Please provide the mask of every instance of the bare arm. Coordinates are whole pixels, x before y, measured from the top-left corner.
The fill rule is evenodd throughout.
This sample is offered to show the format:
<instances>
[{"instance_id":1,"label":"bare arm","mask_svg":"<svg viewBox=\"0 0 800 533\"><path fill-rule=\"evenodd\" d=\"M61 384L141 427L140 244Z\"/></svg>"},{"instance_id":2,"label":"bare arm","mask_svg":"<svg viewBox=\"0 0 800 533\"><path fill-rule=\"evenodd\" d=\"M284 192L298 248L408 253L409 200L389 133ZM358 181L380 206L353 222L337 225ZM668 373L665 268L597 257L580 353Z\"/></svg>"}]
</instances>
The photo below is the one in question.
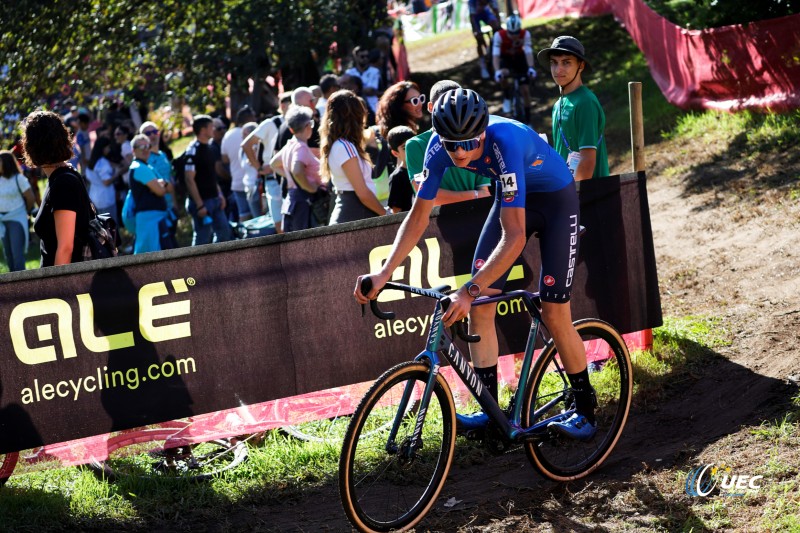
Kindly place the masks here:
<instances>
[{"instance_id":1,"label":"bare arm","mask_svg":"<svg viewBox=\"0 0 800 533\"><path fill-rule=\"evenodd\" d=\"M482 289L486 289L508 270L523 251L526 243L525 220L525 208L501 208L500 217L502 233L499 243L485 263L471 280ZM463 286L450 296L452 303L443 317L446 326L449 326L467 316L470 310L473 299Z\"/></svg>"},{"instance_id":2,"label":"bare arm","mask_svg":"<svg viewBox=\"0 0 800 533\"><path fill-rule=\"evenodd\" d=\"M162 197L166 194L172 191L172 184L161 179L154 179L149 181L146 185L151 192L157 196Z\"/></svg>"},{"instance_id":3,"label":"bare arm","mask_svg":"<svg viewBox=\"0 0 800 533\"><path fill-rule=\"evenodd\" d=\"M358 157L353 157L342 164L342 169L353 188L356 195L365 206L374 212L380 215L386 214L386 211L380 203L375 195L366 185L366 179L371 179L371 177L364 177L361 172Z\"/></svg>"},{"instance_id":4,"label":"bare arm","mask_svg":"<svg viewBox=\"0 0 800 533\"><path fill-rule=\"evenodd\" d=\"M299 161L295 161L292 168L292 176L297 186L307 192L312 193L316 192L317 187L309 182L306 173L306 165Z\"/></svg>"},{"instance_id":5,"label":"bare arm","mask_svg":"<svg viewBox=\"0 0 800 533\"><path fill-rule=\"evenodd\" d=\"M26 206L26 210L29 212L35 206L36 202L32 189L28 188L30 189L25 190L23 194L23 198L24 198Z\"/></svg>"},{"instance_id":6,"label":"bare arm","mask_svg":"<svg viewBox=\"0 0 800 533\"><path fill-rule=\"evenodd\" d=\"M282 149L273 156L269 163L269 164L273 171L281 175L282 176L286 177L285 170L282 161L282 155L283 149Z\"/></svg>"},{"instance_id":7,"label":"bare arm","mask_svg":"<svg viewBox=\"0 0 800 533\"><path fill-rule=\"evenodd\" d=\"M500 34L498 31L492 38L492 58L493 68L495 72L500 71L500 62L501 54L500 56L501 48L501 41Z\"/></svg>"},{"instance_id":8,"label":"bare arm","mask_svg":"<svg viewBox=\"0 0 800 533\"><path fill-rule=\"evenodd\" d=\"M198 212L201 205L203 207L203 201L199 193L195 179L196 172L187 170L185 172L185 179L187 191L190 197L198 208Z\"/></svg>"},{"instance_id":9,"label":"bare arm","mask_svg":"<svg viewBox=\"0 0 800 533\"><path fill-rule=\"evenodd\" d=\"M220 159L215 162L215 171L220 178L225 181L231 181L231 175L227 167L225 166L224 159Z\"/></svg>"},{"instance_id":10,"label":"bare arm","mask_svg":"<svg viewBox=\"0 0 800 533\"><path fill-rule=\"evenodd\" d=\"M76 223L76 212L68 210L56 210L54 213L55 227L57 242L57 248L54 260L54 265L62 265L71 263L74 246Z\"/></svg>"},{"instance_id":11,"label":"bare arm","mask_svg":"<svg viewBox=\"0 0 800 533\"><path fill-rule=\"evenodd\" d=\"M480 187L479 189L464 191L453 191L440 188L434 201L436 205L442 205L459 202L481 198L490 196L488 187Z\"/></svg>"},{"instance_id":12,"label":"bare arm","mask_svg":"<svg viewBox=\"0 0 800 533\"><path fill-rule=\"evenodd\" d=\"M261 165L259 165L256 148L260 140L252 131L241 143L241 147L248 160L253 168L259 169Z\"/></svg>"},{"instance_id":13,"label":"bare arm","mask_svg":"<svg viewBox=\"0 0 800 533\"><path fill-rule=\"evenodd\" d=\"M354 296L359 303L366 303L371 299L376 298L379 291L389 279L394 271L405 259L419 241L429 223L431 210L435 207L433 201L417 198L408 214L402 223L395 238L390 254L380 271L369 275L359 276L354 292ZM366 295L361 294L361 280L366 277L371 277L373 284L373 289Z\"/></svg>"},{"instance_id":14,"label":"bare arm","mask_svg":"<svg viewBox=\"0 0 800 533\"><path fill-rule=\"evenodd\" d=\"M579 181L593 178L592 177L594 172L596 161L597 150L590 148L584 148L580 150L580 156L581 158L574 176L575 181Z\"/></svg>"}]
</instances>

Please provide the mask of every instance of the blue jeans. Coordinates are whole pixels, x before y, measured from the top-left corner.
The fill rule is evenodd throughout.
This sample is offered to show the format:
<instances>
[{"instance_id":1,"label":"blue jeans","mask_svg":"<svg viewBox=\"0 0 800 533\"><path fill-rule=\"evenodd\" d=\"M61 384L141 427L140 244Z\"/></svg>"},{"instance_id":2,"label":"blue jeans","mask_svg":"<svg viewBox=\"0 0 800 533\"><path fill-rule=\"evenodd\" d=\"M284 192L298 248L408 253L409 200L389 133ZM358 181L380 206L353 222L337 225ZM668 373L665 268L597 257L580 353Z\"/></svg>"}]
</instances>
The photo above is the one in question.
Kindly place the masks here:
<instances>
[{"instance_id":1,"label":"blue jeans","mask_svg":"<svg viewBox=\"0 0 800 533\"><path fill-rule=\"evenodd\" d=\"M18 222L12 221L5 221L4 223L6 231L2 241L6 260L10 271L18 271L25 270L25 236L24 232L28 228L23 228Z\"/></svg>"},{"instance_id":2,"label":"blue jeans","mask_svg":"<svg viewBox=\"0 0 800 533\"><path fill-rule=\"evenodd\" d=\"M282 221L281 209L282 201L282 189L279 181L275 179L267 179L265 182L265 191L268 203L269 213L276 225Z\"/></svg>"},{"instance_id":3,"label":"blue jeans","mask_svg":"<svg viewBox=\"0 0 800 533\"><path fill-rule=\"evenodd\" d=\"M247 194L243 191L232 191L231 195L234 199L236 203L238 209L238 213L240 218L244 216L252 216L250 217L258 216L251 213L250 207Z\"/></svg>"},{"instance_id":4,"label":"blue jeans","mask_svg":"<svg viewBox=\"0 0 800 533\"><path fill-rule=\"evenodd\" d=\"M257 185L246 191L246 198L252 218L256 218L265 214L262 204L262 194L259 186ZM263 184L263 177L259 177L259 181Z\"/></svg>"},{"instance_id":5,"label":"blue jeans","mask_svg":"<svg viewBox=\"0 0 800 533\"><path fill-rule=\"evenodd\" d=\"M204 199L203 202L211 219L211 223L205 224L202 218L198 217L196 206L191 198L187 198L186 210L192 215L193 233L192 246L206 244L208 244L212 242L212 236L216 236L213 242L222 242L232 240L233 236L232 230L224 210L221 207L221 202L219 198Z\"/></svg>"}]
</instances>

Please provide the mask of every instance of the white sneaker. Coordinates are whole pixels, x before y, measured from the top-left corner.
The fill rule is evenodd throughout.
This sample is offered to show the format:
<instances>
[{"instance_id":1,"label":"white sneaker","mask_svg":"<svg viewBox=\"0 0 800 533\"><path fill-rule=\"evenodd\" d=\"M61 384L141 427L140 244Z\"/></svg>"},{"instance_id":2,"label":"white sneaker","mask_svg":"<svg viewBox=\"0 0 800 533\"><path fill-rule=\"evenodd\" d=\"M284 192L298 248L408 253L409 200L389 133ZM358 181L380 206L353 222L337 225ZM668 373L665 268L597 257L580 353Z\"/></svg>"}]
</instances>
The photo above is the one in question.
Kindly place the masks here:
<instances>
[{"instance_id":1,"label":"white sneaker","mask_svg":"<svg viewBox=\"0 0 800 533\"><path fill-rule=\"evenodd\" d=\"M511 112L511 100L509 99L504 99L502 104L502 108L503 112L507 114Z\"/></svg>"}]
</instances>

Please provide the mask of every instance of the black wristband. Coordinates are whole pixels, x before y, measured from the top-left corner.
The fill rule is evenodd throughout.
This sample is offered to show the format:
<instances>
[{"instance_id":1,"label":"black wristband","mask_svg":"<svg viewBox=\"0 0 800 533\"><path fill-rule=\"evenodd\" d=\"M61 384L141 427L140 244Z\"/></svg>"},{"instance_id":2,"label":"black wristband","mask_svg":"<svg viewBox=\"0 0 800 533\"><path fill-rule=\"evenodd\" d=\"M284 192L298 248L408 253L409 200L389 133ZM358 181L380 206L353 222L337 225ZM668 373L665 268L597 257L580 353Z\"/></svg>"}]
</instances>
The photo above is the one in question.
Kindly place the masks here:
<instances>
[{"instance_id":1,"label":"black wristband","mask_svg":"<svg viewBox=\"0 0 800 533\"><path fill-rule=\"evenodd\" d=\"M202 205L198 207L197 206L197 211L198 211L205 208L204 204Z\"/></svg>"}]
</instances>

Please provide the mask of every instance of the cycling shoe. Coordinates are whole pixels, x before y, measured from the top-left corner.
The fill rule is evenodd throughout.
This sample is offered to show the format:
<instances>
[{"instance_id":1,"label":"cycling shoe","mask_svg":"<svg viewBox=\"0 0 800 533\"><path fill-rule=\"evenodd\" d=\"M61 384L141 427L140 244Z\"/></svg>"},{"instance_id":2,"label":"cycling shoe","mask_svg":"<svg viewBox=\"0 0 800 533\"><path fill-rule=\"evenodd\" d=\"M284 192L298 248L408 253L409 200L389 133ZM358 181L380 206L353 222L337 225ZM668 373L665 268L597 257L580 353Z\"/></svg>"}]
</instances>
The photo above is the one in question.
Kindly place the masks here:
<instances>
[{"instance_id":1,"label":"cycling shoe","mask_svg":"<svg viewBox=\"0 0 800 533\"><path fill-rule=\"evenodd\" d=\"M547 425L548 429L552 430L566 437L576 440L583 441L587 441L592 439L596 433L597 429L596 425L589 422L585 416L578 413L575 413L564 421L554 421Z\"/></svg>"},{"instance_id":2,"label":"cycling shoe","mask_svg":"<svg viewBox=\"0 0 800 533\"><path fill-rule=\"evenodd\" d=\"M467 415L456 414L456 433L462 435L471 432L483 430L488 426L489 418L483 411Z\"/></svg>"}]
</instances>

